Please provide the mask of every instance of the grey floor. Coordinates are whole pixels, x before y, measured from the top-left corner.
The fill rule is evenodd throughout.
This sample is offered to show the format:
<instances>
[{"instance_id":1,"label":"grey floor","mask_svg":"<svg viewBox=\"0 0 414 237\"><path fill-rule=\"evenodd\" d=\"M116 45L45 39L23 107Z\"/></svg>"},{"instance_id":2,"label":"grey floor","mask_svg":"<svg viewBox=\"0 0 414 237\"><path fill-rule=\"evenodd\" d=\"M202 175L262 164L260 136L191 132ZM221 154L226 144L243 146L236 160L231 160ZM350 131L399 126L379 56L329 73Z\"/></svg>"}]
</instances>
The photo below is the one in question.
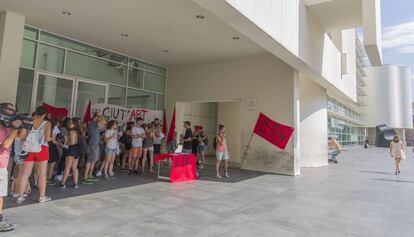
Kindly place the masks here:
<instances>
[{"instance_id":1,"label":"grey floor","mask_svg":"<svg viewBox=\"0 0 414 237\"><path fill-rule=\"evenodd\" d=\"M57 195L60 199L44 204L34 204L16 207L10 204L4 213L7 217L19 225L15 231L0 235L17 237L24 236L136 236L261 236L390 236L414 236L414 161L410 151L407 160L403 162L401 175L397 176L393 173L393 162L387 155L387 149L363 150L359 148L354 148L343 153L339 164L321 168L303 169L301 176L295 177L273 175L233 170L233 178L219 182L211 174L211 167L202 171L203 179L195 182L176 184L155 181L149 177L135 183L130 179L141 180L137 177L129 178L121 176L118 180L108 182L101 180L97 190L102 192L92 193L95 188L82 186L79 191L48 189L53 195ZM119 183L130 182L124 188ZM106 187L113 190L102 191Z\"/></svg>"}]
</instances>

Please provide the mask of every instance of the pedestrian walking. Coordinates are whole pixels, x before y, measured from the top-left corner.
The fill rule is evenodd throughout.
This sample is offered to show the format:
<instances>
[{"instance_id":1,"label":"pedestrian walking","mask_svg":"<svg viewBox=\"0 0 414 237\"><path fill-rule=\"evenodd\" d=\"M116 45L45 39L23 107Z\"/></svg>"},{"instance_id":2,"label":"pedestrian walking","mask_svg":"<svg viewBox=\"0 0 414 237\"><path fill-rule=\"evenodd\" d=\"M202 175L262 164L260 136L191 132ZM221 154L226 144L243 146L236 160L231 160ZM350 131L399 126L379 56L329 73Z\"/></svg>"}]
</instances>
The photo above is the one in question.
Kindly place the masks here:
<instances>
[{"instance_id":1,"label":"pedestrian walking","mask_svg":"<svg viewBox=\"0 0 414 237\"><path fill-rule=\"evenodd\" d=\"M395 159L395 175L397 175L401 173L400 168L400 164L401 160L404 160L406 156L404 152L404 147L399 137L400 136L394 136L394 137L391 143L390 144L390 153L391 157Z\"/></svg>"}]
</instances>

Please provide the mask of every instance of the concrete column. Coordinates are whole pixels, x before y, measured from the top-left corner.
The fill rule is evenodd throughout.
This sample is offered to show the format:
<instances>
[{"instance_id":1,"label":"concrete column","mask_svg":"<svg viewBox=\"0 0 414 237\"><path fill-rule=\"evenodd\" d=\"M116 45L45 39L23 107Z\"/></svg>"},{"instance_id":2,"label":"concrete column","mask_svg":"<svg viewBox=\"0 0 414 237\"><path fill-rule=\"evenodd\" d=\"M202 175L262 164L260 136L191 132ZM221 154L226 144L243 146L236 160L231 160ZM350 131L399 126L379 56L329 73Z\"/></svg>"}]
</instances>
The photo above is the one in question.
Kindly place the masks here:
<instances>
[{"instance_id":1,"label":"concrete column","mask_svg":"<svg viewBox=\"0 0 414 237\"><path fill-rule=\"evenodd\" d=\"M404 145L407 145L406 138L406 129L402 129L402 141Z\"/></svg>"},{"instance_id":2,"label":"concrete column","mask_svg":"<svg viewBox=\"0 0 414 237\"><path fill-rule=\"evenodd\" d=\"M301 111L300 96L300 73L297 71L294 72L293 85L293 123L295 130L293 135L294 147L294 175L298 175L300 174L301 152L301 116L300 109Z\"/></svg>"},{"instance_id":3,"label":"concrete column","mask_svg":"<svg viewBox=\"0 0 414 237\"><path fill-rule=\"evenodd\" d=\"M328 134L327 123L327 97L326 90L317 84L305 75L301 75L300 82L300 99L301 103L300 114L300 122L301 132L300 130L301 142L300 150L301 158L301 167L319 167L328 165L327 149L327 138Z\"/></svg>"},{"instance_id":4,"label":"concrete column","mask_svg":"<svg viewBox=\"0 0 414 237\"><path fill-rule=\"evenodd\" d=\"M21 57L25 19L25 17L9 11L0 13L0 81L2 86L0 86L0 102L8 102L15 103L16 99L18 80Z\"/></svg>"}]
</instances>

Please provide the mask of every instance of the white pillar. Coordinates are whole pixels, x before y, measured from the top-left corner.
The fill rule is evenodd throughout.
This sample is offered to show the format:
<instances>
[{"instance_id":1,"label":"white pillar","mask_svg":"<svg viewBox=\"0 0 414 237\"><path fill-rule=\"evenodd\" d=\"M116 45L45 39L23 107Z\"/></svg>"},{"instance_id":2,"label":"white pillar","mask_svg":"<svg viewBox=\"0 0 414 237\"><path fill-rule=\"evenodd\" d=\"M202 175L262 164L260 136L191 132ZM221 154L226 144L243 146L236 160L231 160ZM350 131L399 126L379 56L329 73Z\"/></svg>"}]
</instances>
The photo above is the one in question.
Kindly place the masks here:
<instances>
[{"instance_id":1,"label":"white pillar","mask_svg":"<svg viewBox=\"0 0 414 237\"><path fill-rule=\"evenodd\" d=\"M0 82L2 86L0 86L0 102L8 102L15 103L16 99L18 80L22 48L25 17L9 11L0 12Z\"/></svg>"},{"instance_id":2,"label":"white pillar","mask_svg":"<svg viewBox=\"0 0 414 237\"><path fill-rule=\"evenodd\" d=\"M294 71L293 93L293 103L294 108L293 115L294 120L293 122L295 130L293 135L294 145L294 175L300 175L301 161L301 122L300 105L301 107L300 100L300 75L298 71Z\"/></svg>"},{"instance_id":3,"label":"white pillar","mask_svg":"<svg viewBox=\"0 0 414 237\"><path fill-rule=\"evenodd\" d=\"M404 127L402 130L402 141L404 145L407 145L406 138L406 130Z\"/></svg>"}]
</instances>

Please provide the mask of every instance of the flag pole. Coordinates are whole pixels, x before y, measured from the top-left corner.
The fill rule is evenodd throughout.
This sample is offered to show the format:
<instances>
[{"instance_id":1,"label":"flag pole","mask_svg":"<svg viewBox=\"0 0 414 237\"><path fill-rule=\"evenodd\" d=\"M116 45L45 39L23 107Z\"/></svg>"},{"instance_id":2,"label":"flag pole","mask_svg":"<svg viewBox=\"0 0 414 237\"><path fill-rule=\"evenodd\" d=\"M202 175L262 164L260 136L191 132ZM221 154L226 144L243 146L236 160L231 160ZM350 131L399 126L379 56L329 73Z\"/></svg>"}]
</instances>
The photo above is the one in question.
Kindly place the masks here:
<instances>
[{"instance_id":1,"label":"flag pole","mask_svg":"<svg viewBox=\"0 0 414 237\"><path fill-rule=\"evenodd\" d=\"M245 158L247 154L248 150L250 147L251 142L254 134L254 132L252 132L248 143L246 146L246 149L243 156L240 168L242 168L245 160Z\"/></svg>"}]
</instances>

